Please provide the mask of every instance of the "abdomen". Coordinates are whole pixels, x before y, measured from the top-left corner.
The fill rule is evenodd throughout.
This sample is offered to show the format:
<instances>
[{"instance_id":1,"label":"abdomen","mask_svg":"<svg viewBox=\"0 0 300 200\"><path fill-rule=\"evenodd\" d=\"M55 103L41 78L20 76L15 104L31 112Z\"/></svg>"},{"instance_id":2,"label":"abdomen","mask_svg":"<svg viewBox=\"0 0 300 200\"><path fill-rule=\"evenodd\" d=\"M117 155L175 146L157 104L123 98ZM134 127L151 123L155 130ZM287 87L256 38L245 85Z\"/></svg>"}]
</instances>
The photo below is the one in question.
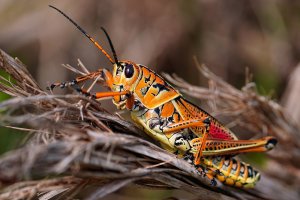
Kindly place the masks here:
<instances>
[{"instance_id":1,"label":"abdomen","mask_svg":"<svg viewBox=\"0 0 300 200\"><path fill-rule=\"evenodd\" d=\"M253 188L257 182L260 178L260 176L259 172L254 169L250 165L240 161L232 157L219 156L217 157L206 157L202 159L204 166L204 168L207 167L213 171L207 172L209 173L223 183L230 186L248 188Z\"/></svg>"}]
</instances>

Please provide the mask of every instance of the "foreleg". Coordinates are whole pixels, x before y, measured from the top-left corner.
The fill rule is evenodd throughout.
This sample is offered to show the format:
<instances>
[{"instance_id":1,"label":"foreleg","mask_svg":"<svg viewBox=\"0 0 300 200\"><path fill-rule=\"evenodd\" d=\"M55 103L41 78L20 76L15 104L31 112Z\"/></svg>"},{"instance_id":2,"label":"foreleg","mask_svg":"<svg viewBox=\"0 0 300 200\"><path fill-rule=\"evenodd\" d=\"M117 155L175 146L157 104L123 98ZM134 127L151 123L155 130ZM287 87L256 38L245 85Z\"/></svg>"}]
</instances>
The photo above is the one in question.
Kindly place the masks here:
<instances>
[{"instance_id":1,"label":"foreleg","mask_svg":"<svg viewBox=\"0 0 300 200\"><path fill-rule=\"evenodd\" d=\"M99 69L98 71L92 72L88 74L81 76L78 77L70 81L63 82L59 82L51 84L50 87L46 88L49 90L52 90L57 87L63 88L71 86L74 86L78 84L83 83L88 80L93 79L95 79L100 76L104 81L109 88L112 88L113 83L113 79L112 75L108 70L104 69Z\"/></svg>"}]
</instances>

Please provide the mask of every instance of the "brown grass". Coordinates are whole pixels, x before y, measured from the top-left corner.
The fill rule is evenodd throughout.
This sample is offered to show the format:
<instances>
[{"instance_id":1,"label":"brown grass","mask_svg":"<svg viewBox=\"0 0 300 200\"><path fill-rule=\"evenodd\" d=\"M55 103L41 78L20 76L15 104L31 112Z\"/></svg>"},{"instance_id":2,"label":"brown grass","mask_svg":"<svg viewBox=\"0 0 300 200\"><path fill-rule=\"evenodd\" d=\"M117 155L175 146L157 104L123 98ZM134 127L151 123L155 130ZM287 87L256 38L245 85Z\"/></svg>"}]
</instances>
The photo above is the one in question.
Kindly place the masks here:
<instances>
[{"instance_id":1,"label":"brown grass","mask_svg":"<svg viewBox=\"0 0 300 200\"><path fill-rule=\"evenodd\" d=\"M275 168L268 167L263 173L263 178L254 190L246 191L224 186L220 184L216 187L212 187L207 179L199 175L193 166L169 153L153 143L153 141L131 123L109 113L101 107L101 103L80 95L55 95L47 93L41 89L22 63L17 59L13 59L4 52L0 50L0 67L10 75L10 79L1 78L0 90L15 97L0 104L2 125L22 129L29 137L28 141L20 148L7 153L0 158L0 199L49 199L53 196L57 199L73 199L79 194L87 199L98 199L116 191L132 183L153 188L179 189L190 193L196 199L233 199L280 198L299 199L299 194L295 190L299 181L299 168L296 164L299 157L295 157L299 146L298 129L285 115L280 105L264 97L258 95L250 84L240 91L234 88L209 71L207 67L201 67L200 71L207 77L212 87L206 88L191 85L178 77L172 78L166 74L168 79L178 86L182 91L196 98L211 100L218 111L224 115L239 116L239 123L244 124L253 131L263 133L265 129L271 134L279 138L280 144L271 156L270 162ZM287 177L293 177L293 182L288 182Z\"/></svg>"}]
</instances>

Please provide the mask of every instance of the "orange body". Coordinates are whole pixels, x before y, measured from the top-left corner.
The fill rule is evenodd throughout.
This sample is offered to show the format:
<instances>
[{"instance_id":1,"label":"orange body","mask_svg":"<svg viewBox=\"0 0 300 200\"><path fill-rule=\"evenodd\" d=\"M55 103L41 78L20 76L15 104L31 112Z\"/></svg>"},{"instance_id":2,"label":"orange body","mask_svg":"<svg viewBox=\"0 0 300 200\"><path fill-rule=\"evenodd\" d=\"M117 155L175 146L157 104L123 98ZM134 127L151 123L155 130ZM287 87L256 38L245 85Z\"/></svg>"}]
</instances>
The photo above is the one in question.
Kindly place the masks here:
<instances>
[{"instance_id":1,"label":"orange body","mask_svg":"<svg viewBox=\"0 0 300 200\"><path fill-rule=\"evenodd\" d=\"M63 12L53 6L49 6L62 14L82 32L108 59L113 65L113 69L112 73L105 69L100 69L84 76L78 77L72 81L52 84L50 88L58 87L74 86L89 79L93 79L100 76L104 79L106 84L111 91L109 92L102 92L92 95L80 88L76 90L86 95L96 98L113 97L113 103L120 109L126 109L131 112L131 116L135 123L153 138L160 142L162 147L176 154L180 157L184 157L197 167L205 168L208 177L215 177L226 184L238 187L253 187L259 178L259 174L248 165L238 161L230 156L244 152L262 152L272 149L276 143L275 139L271 137L267 137L256 140L238 140L233 133L205 111L183 98L182 95L161 77L147 67L130 61L119 61L116 54L111 41L106 31L102 28L108 39L113 53L114 61L100 45L79 26Z\"/></svg>"},{"instance_id":2,"label":"orange body","mask_svg":"<svg viewBox=\"0 0 300 200\"><path fill-rule=\"evenodd\" d=\"M212 157L220 155L234 155L238 153L249 152L262 152L272 149L277 141L272 137L267 137L256 140L237 140L237 136L206 112L183 98L181 94L154 72L145 66L139 65L129 61L119 62L119 66L115 65L113 73L111 77L110 86L114 92L118 92L129 91L130 95L115 96L113 102L121 109L127 109L131 111L131 116L135 123L153 138L160 142L163 148L182 157L189 155L196 155L199 151L198 146L202 146L204 141L206 147L202 150L201 165L210 170L210 174L226 184L241 187L253 187L258 180L260 176L257 171L251 173L252 167L233 158L223 157ZM126 68L133 69L133 74L127 79L125 72ZM200 119L210 119L207 126ZM202 142L202 138L207 133L207 139ZM127 101L133 102L128 105ZM106 70L105 73L110 73Z\"/></svg>"}]
</instances>

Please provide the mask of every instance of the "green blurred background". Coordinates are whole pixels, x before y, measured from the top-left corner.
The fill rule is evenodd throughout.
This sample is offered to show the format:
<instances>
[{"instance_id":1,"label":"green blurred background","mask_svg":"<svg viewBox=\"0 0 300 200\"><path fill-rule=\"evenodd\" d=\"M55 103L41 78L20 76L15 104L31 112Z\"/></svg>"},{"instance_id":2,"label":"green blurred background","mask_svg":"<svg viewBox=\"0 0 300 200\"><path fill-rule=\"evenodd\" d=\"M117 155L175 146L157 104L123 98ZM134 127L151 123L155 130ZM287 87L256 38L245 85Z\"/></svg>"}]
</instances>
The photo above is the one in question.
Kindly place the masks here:
<instances>
[{"instance_id":1,"label":"green blurred background","mask_svg":"<svg viewBox=\"0 0 300 200\"><path fill-rule=\"evenodd\" d=\"M35 0L0 0L0 48L24 61L43 89L53 81L70 79L75 76L60 65L66 63L76 66L78 57L82 60L86 67L92 71L100 67L110 68L110 64L104 56L78 31L64 18L54 10L49 8L49 4L56 6L65 12L100 42L109 51L108 42L100 29L101 25L106 28L112 39L119 58L131 60L148 66L158 72L176 73L191 83L202 85L206 82L200 75L193 61L192 56L196 55L201 63L208 65L211 70L230 83L239 88L245 84L245 70L247 66L254 75L254 79L261 94L270 95L279 101L285 98L285 89L290 75L299 62L300 54L300 1L288 0L259 1L247 0L228 0L224 1L214 0L121 0L47 0L43 1ZM14 147L20 143L23 134L12 129L0 128L0 154ZM115 109L109 101L107 106L111 109ZM6 95L0 94L1 100L6 99Z\"/></svg>"}]
</instances>

